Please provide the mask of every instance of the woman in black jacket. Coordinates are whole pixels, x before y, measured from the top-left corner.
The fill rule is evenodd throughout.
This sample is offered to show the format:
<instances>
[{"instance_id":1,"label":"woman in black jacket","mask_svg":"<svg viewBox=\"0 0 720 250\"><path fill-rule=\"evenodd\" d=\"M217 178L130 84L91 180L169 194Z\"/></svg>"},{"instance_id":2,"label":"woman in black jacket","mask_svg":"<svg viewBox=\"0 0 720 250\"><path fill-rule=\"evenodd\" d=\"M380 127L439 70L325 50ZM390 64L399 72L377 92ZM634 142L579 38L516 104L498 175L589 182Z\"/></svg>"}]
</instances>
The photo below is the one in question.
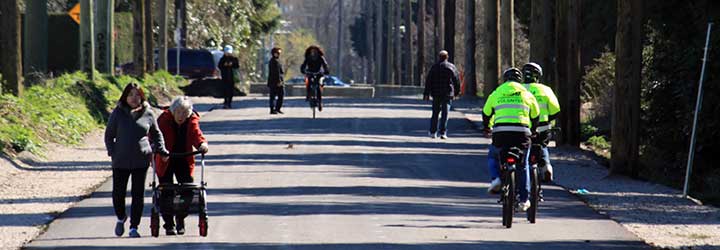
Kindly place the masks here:
<instances>
[{"instance_id":1,"label":"woman in black jacket","mask_svg":"<svg viewBox=\"0 0 720 250\"><path fill-rule=\"evenodd\" d=\"M112 194L114 210L118 219L115 229L115 234L120 237L124 232L124 224L127 218L125 202L128 180L132 176L132 186L131 190L132 200L130 218L130 229L129 236L134 238L141 237L137 231L142 215L144 201L145 181L151 158L152 152L167 154L163 138L153 114L142 90L137 84L131 83L126 86L115 108L110 116L105 132L105 143L108 154L112 160L112 173L113 187ZM167 157L163 157L162 161L167 161Z\"/></svg>"},{"instance_id":2,"label":"woman in black jacket","mask_svg":"<svg viewBox=\"0 0 720 250\"><path fill-rule=\"evenodd\" d=\"M270 101L269 99L270 114L284 114L281 110L283 104L284 94L284 71L282 65L279 60L279 57L282 51L280 48L275 47L271 51L272 57L269 62L269 71L267 84L269 89Z\"/></svg>"},{"instance_id":3,"label":"woman in black jacket","mask_svg":"<svg viewBox=\"0 0 720 250\"><path fill-rule=\"evenodd\" d=\"M324 75L329 75L328 65L324 57L324 52L319 46L311 45L306 49L305 54L305 59L301 67L301 73L308 75L306 76L309 80L312 73L322 73ZM317 88L318 111L322 111L322 83L319 83L321 86ZM306 101L309 101L311 88L310 87L311 82L306 85Z\"/></svg>"}]
</instances>

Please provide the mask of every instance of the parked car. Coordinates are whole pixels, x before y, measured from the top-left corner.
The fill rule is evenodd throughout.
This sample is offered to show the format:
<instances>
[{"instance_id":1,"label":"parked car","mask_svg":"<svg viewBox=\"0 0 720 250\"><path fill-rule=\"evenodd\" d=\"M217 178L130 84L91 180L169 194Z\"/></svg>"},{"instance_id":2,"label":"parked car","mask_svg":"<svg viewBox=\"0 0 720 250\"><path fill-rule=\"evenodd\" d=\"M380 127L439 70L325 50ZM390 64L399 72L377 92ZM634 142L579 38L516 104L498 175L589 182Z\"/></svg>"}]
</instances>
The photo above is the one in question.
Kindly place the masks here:
<instances>
[{"instance_id":1,"label":"parked car","mask_svg":"<svg viewBox=\"0 0 720 250\"><path fill-rule=\"evenodd\" d=\"M220 77L219 71L213 55L210 51L203 49L192 49L180 48L180 75L189 79L216 79ZM177 48L170 48L168 51L168 71L173 74L177 71ZM134 62L119 65L119 73L128 74L134 72ZM155 50L155 66L158 66L157 50Z\"/></svg>"},{"instance_id":2,"label":"parked car","mask_svg":"<svg viewBox=\"0 0 720 250\"><path fill-rule=\"evenodd\" d=\"M297 77L293 77L285 81L286 84L291 85L296 85L305 84L305 78L302 76L295 76Z\"/></svg>"},{"instance_id":3,"label":"parked car","mask_svg":"<svg viewBox=\"0 0 720 250\"><path fill-rule=\"evenodd\" d=\"M351 85L349 84L348 84L342 81L342 80L335 76L326 76L323 81L323 82L325 85L326 86L331 86L348 87Z\"/></svg>"}]
</instances>

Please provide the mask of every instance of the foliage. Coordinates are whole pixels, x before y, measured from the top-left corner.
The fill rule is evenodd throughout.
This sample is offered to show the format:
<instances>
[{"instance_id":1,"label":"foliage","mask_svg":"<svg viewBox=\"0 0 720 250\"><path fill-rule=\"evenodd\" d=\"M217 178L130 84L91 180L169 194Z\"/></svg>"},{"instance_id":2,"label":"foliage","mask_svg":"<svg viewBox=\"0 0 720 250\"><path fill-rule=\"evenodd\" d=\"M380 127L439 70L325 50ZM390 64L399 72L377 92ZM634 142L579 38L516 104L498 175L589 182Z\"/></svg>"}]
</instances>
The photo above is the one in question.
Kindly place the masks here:
<instances>
[{"instance_id":1,"label":"foliage","mask_svg":"<svg viewBox=\"0 0 720 250\"><path fill-rule=\"evenodd\" d=\"M592 136L587 140L587 144L588 144L593 147L602 150L609 150L611 146L609 142L606 140L604 136Z\"/></svg>"},{"instance_id":2,"label":"foliage","mask_svg":"<svg viewBox=\"0 0 720 250\"><path fill-rule=\"evenodd\" d=\"M370 55L370 49L367 43L367 34L366 29L367 25L371 25L372 18L367 15L369 14L365 11L354 19L354 23L350 25L350 33L352 45L353 50L356 51L359 57L365 58L373 55Z\"/></svg>"},{"instance_id":3,"label":"foliage","mask_svg":"<svg viewBox=\"0 0 720 250\"><path fill-rule=\"evenodd\" d=\"M318 44L315 38L310 32L303 30L298 30L287 34L281 34L275 35L275 46L279 47L283 49L283 54L281 58L285 67L285 73L286 79L300 75L299 69L304 59L304 52L307 47L314 44Z\"/></svg>"},{"instance_id":4,"label":"foliage","mask_svg":"<svg viewBox=\"0 0 720 250\"><path fill-rule=\"evenodd\" d=\"M587 140L591 137L598 135L599 129L591 124L584 123L582 124L581 125L581 139L583 140Z\"/></svg>"},{"instance_id":5,"label":"foliage","mask_svg":"<svg viewBox=\"0 0 720 250\"><path fill-rule=\"evenodd\" d=\"M122 88L128 82L141 82L128 76L119 77L101 76L94 81L89 81L84 73L63 74L57 78L48 80L43 83L29 87L21 98L10 95L0 95L0 150L10 154L28 150L33 153L41 153L42 145L48 142L67 144L75 144L80 142L86 134L104 125L111 109L120 97ZM165 99L173 93L181 93L178 86L186 84L185 80L179 79L166 72L159 72L155 74L146 76L142 84L149 98L160 99Z\"/></svg>"}]
</instances>

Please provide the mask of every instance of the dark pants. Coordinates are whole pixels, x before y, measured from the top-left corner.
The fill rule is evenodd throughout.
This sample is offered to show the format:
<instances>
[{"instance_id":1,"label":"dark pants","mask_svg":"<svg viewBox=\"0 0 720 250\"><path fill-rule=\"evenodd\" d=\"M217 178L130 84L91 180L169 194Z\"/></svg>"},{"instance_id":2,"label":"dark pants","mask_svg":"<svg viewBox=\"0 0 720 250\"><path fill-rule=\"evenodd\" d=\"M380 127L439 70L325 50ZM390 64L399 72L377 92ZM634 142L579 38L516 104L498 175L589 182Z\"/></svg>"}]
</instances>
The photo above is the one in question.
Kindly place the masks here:
<instances>
[{"instance_id":1,"label":"dark pants","mask_svg":"<svg viewBox=\"0 0 720 250\"><path fill-rule=\"evenodd\" d=\"M280 111L282 107L284 98L284 87L280 86L278 87L269 87L269 106L271 111Z\"/></svg>"},{"instance_id":2,"label":"dark pants","mask_svg":"<svg viewBox=\"0 0 720 250\"><path fill-rule=\"evenodd\" d=\"M191 175L189 167L185 164L180 164L184 166L178 166L171 161L163 176L158 179L161 184L173 184L173 175L178 182L179 183L193 183L193 178ZM165 223L164 228L169 229L173 228L176 220L178 224L184 224L184 220L188 215L185 211L185 213L169 214L163 214L162 216ZM161 199L164 200L172 200L176 194L169 192L163 192ZM192 199L192 192L188 192L187 194L181 194L188 206Z\"/></svg>"},{"instance_id":3,"label":"dark pants","mask_svg":"<svg viewBox=\"0 0 720 250\"><path fill-rule=\"evenodd\" d=\"M223 107L226 108L232 108L232 101L234 93L234 84L231 79L230 81L223 80L223 83L225 87L224 90L224 102Z\"/></svg>"},{"instance_id":4,"label":"dark pants","mask_svg":"<svg viewBox=\"0 0 720 250\"><path fill-rule=\"evenodd\" d=\"M439 131L442 135L447 132L448 118L449 109L452 102L451 98L447 96L434 96L432 102L433 103L431 121L430 132L434 133L438 132L438 125L439 127Z\"/></svg>"},{"instance_id":5,"label":"dark pants","mask_svg":"<svg viewBox=\"0 0 720 250\"><path fill-rule=\"evenodd\" d=\"M530 146L531 140L530 136L522 132L497 132L492 134L492 146L491 151L493 151L488 158L488 167L491 168L491 175L495 175L499 176L499 165L500 163L499 154L502 149L513 147L517 147L525 151L523 157L522 162L518 164L518 168L516 174L518 192L520 201L523 202L528 199L528 194L530 191L530 173L528 164L529 152L528 150Z\"/></svg>"},{"instance_id":6,"label":"dark pants","mask_svg":"<svg viewBox=\"0 0 720 250\"><path fill-rule=\"evenodd\" d=\"M322 103L322 88L320 85L316 85L316 90L317 88L316 94L315 92L317 98L318 104ZM312 94L311 91L312 90L311 85L308 85L306 88L307 95L308 99L311 95Z\"/></svg>"},{"instance_id":7,"label":"dark pants","mask_svg":"<svg viewBox=\"0 0 720 250\"><path fill-rule=\"evenodd\" d=\"M117 218L120 220L127 218L125 200L127 193L127 185L131 175L132 177L131 189L132 201L131 205L130 228L137 229L143 213L144 201L145 182L148 168L131 169L123 169L113 168L113 192L113 204Z\"/></svg>"}]
</instances>

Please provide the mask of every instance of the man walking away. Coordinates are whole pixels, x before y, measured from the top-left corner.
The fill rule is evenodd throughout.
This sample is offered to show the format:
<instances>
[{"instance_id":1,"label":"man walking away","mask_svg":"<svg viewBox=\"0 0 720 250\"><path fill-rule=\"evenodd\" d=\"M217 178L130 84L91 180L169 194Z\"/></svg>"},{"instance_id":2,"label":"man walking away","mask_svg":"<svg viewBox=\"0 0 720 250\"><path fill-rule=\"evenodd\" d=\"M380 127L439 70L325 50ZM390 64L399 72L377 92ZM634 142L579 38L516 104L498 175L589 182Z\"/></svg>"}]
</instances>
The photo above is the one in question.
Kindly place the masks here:
<instances>
[{"instance_id":1,"label":"man walking away","mask_svg":"<svg viewBox=\"0 0 720 250\"><path fill-rule=\"evenodd\" d=\"M431 95L433 104L432 108L431 125L429 132L430 137L435 139L439 129L441 139L447 139L447 134L448 114L452 100L459 95L459 85L460 83L457 69L453 64L448 61L448 52L444 50L439 52L439 61L431 67L426 80L423 100L429 101ZM440 120L438 122L438 116L441 114Z\"/></svg>"},{"instance_id":2,"label":"man walking away","mask_svg":"<svg viewBox=\"0 0 720 250\"><path fill-rule=\"evenodd\" d=\"M232 108L232 100L234 93L234 83L235 85L234 73L233 71L239 69L239 63L238 58L233 55L233 47L227 44L224 48L224 56L219 60L218 67L221 72L221 76L224 88L223 87L224 99L224 103L223 107L226 109Z\"/></svg>"},{"instance_id":3,"label":"man walking away","mask_svg":"<svg viewBox=\"0 0 720 250\"><path fill-rule=\"evenodd\" d=\"M279 57L282 51L280 48L275 47L271 51L272 57L269 62L269 74L267 82L269 90L269 100L270 114L284 114L281 110L283 104L284 96L284 73L282 65L279 60Z\"/></svg>"}]
</instances>

